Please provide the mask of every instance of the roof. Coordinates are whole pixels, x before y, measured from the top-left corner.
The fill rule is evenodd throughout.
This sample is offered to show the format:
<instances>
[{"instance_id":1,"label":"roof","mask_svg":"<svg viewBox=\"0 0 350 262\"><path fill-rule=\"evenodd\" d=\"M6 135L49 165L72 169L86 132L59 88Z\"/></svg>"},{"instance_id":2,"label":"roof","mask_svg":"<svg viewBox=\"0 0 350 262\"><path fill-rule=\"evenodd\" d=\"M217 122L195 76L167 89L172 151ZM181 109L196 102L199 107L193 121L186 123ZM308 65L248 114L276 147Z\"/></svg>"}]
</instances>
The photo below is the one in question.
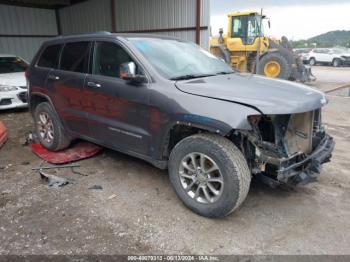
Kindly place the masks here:
<instances>
[{"instance_id":1,"label":"roof","mask_svg":"<svg viewBox=\"0 0 350 262\"><path fill-rule=\"evenodd\" d=\"M105 31L101 31L103 32L97 32L84 34L66 35L61 35L46 41L45 43L51 43L49 44L64 42L68 40L84 40L98 38L129 38L137 37L144 38L150 38L169 39L181 41L185 41L180 39L179 38L161 35L136 33L112 33Z\"/></svg>"},{"instance_id":2,"label":"roof","mask_svg":"<svg viewBox=\"0 0 350 262\"><path fill-rule=\"evenodd\" d=\"M257 12L231 12L233 13L229 13L228 16L240 16L255 15L259 15L259 13Z\"/></svg>"}]
</instances>

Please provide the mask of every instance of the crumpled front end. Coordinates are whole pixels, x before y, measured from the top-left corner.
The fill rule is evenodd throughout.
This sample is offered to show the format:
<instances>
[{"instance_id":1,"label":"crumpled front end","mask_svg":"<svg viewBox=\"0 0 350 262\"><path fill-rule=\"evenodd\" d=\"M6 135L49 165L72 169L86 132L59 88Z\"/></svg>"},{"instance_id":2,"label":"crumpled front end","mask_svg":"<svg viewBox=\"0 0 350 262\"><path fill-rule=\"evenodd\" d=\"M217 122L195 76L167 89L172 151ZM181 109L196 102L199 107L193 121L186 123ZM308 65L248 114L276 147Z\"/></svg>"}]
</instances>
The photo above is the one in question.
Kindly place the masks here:
<instances>
[{"instance_id":1,"label":"crumpled front end","mask_svg":"<svg viewBox=\"0 0 350 262\"><path fill-rule=\"evenodd\" d=\"M327 134L321 121L321 109L308 112L286 115L250 116L249 120L254 130L243 134L247 139L251 145L250 150L245 149L246 156L251 167L253 173L272 186L283 184L294 186L301 183L305 184L311 182L316 181L318 173L320 173L322 164L330 161L335 144L333 138Z\"/></svg>"}]
</instances>

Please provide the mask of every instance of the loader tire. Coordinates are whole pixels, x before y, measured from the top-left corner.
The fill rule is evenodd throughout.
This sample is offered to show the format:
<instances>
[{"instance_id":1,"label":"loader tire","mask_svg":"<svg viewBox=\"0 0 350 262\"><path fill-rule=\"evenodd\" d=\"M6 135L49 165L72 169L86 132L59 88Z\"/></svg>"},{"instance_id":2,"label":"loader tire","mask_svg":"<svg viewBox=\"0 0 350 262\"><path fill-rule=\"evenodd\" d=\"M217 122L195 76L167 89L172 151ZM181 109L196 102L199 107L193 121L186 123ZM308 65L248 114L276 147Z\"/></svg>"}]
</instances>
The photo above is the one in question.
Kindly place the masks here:
<instances>
[{"instance_id":1,"label":"loader tire","mask_svg":"<svg viewBox=\"0 0 350 262\"><path fill-rule=\"evenodd\" d=\"M277 52L273 52L275 53L268 53L263 56L260 60L259 65L258 74L263 75L268 77L277 78L288 80L291 76L292 70L291 66L283 55Z\"/></svg>"}]
</instances>

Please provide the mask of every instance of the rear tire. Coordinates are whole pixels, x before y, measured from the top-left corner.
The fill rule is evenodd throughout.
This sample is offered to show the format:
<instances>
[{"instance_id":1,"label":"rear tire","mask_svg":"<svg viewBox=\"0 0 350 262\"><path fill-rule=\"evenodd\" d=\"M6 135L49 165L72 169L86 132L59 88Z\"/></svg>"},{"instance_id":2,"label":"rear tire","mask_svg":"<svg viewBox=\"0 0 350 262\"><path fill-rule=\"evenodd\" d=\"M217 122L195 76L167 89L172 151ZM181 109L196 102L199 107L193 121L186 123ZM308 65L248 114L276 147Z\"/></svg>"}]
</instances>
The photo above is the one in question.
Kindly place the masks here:
<instances>
[{"instance_id":1,"label":"rear tire","mask_svg":"<svg viewBox=\"0 0 350 262\"><path fill-rule=\"evenodd\" d=\"M58 151L64 149L68 147L71 141L67 135L66 135L64 130L58 118L52 108L50 104L46 102L43 102L36 106L34 113L35 128L37 136L42 146L46 148L51 151Z\"/></svg>"},{"instance_id":2,"label":"rear tire","mask_svg":"<svg viewBox=\"0 0 350 262\"><path fill-rule=\"evenodd\" d=\"M272 52L274 53L268 53L264 55L261 59L259 63L259 70L257 73L264 76L283 79L288 80L291 76L292 69L287 60L283 55L277 52ZM272 70L271 75L267 74L268 66L271 65L272 63L272 68L277 67L276 71Z\"/></svg>"},{"instance_id":3,"label":"rear tire","mask_svg":"<svg viewBox=\"0 0 350 262\"><path fill-rule=\"evenodd\" d=\"M171 152L169 163L169 172L170 180L175 191L180 200L189 208L198 214L206 217L217 218L226 216L238 208L246 198L250 187L251 178L251 174L246 161L242 153L232 142L225 138L218 135L210 134L198 134L186 138L179 142ZM202 156L204 160L201 162Z\"/></svg>"},{"instance_id":4,"label":"rear tire","mask_svg":"<svg viewBox=\"0 0 350 262\"><path fill-rule=\"evenodd\" d=\"M332 62L333 67L340 67L341 65L342 64L340 59L339 58L335 58Z\"/></svg>"},{"instance_id":5,"label":"rear tire","mask_svg":"<svg viewBox=\"0 0 350 262\"><path fill-rule=\"evenodd\" d=\"M310 58L309 61L309 65L313 66L317 65L315 64L317 63L315 58Z\"/></svg>"}]
</instances>

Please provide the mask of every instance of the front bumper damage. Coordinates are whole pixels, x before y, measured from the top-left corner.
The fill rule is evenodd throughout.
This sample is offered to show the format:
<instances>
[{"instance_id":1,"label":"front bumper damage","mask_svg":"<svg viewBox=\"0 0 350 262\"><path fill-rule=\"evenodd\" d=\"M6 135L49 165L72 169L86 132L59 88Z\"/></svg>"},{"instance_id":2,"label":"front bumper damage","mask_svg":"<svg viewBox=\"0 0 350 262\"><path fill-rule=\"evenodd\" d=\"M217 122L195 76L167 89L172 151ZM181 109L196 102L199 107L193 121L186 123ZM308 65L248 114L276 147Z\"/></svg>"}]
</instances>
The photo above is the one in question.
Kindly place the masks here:
<instances>
[{"instance_id":1,"label":"front bumper damage","mask_svg":"<svg viewBox=\"0 0 350 262\"><path fill-rule=\"evenodd\" d=\"M288 181L297 184L301 183L304 184L311 182L317 181L317 175L320 173L322 164L330 161L335 144L334 139L327 134L320 143L312 153L308 156L302 153L291 157L291 158L282 160L278 171L277 180L279 181L286 182ZM292 177L293 179L290 181L288 179Z\"/></svg>"},{"instance_id":2,"label":"front bumper damage","mask_svg":"<svg viewBox=\"0 0 350 262\"><path fill-rule=\"evenodd\" d=\"M247 146L242 147L253 174L263 182L273 187L284 185L293 187L299 184L304 184L316 181L318 175L321 171L322 164L330 161L335 145L333 138L326 133L321 117L321 109L316 109L318 110L301 113L286 115L273 115L261 117L252 117L248 118L252 126L252 130L241 134L248 140Z\"/></svg>"},{"instance_id":3,"label":"front bumper damage","mask_svg":"<svg viewBox=\"0 0 350 262\"><path fill-rule=\"evenodd\" d=\"M322 164L329 162L332 156L335 145L334 139L330 135L325 135L316 148L308 156L304 153L299 153L295 154L290 157L284 157L280 158L273 155L266 151L262 151L259 158L265 163L271 164L277 168L276 172L278 177L274 178L263 172L259 174L259 178L265 183L273 187L280 185L296 186L298 184L305 184L317 181L317 177L321 170Z\"/></svg>"}]
</instances>

